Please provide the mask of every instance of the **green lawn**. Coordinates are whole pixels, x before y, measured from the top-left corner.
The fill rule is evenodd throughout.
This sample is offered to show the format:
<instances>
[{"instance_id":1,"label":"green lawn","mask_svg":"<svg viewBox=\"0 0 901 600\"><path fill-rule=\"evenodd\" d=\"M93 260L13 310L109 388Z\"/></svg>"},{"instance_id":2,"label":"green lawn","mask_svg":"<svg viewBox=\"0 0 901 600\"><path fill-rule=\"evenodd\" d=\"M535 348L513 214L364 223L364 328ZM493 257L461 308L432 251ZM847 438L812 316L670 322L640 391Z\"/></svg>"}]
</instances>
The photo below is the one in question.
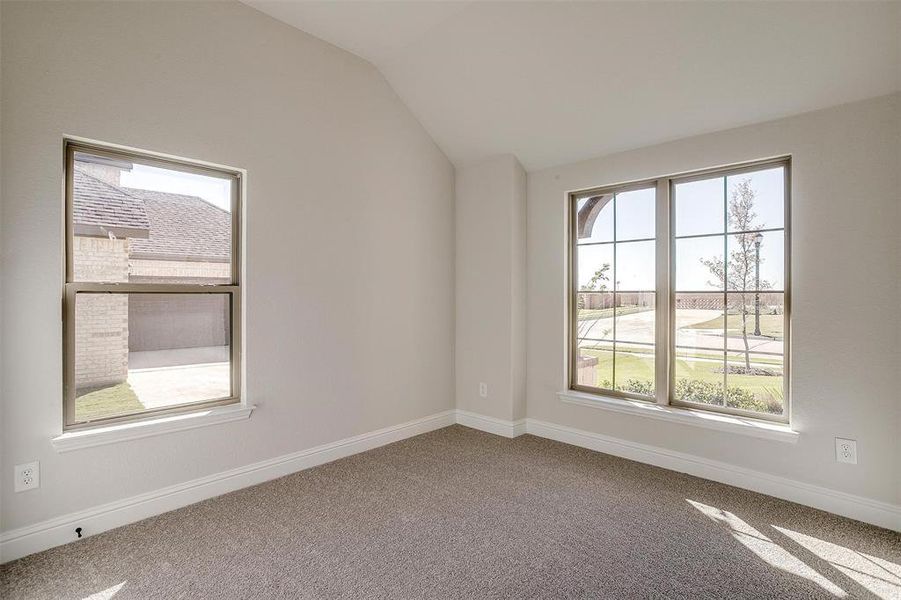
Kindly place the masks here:
<instances>
[{"instance_id":1,"label":"green lawn","mask_svg":"<svg viewBox=\"0 0 901 600\"><path fill-rule=\"evenodd\" d=\"M616 376L617 384L625 383L628 379L633 379L650 382L654 380L654 368L653 355L648 352L646 357L642 355L618 353L616 363ZM730 375L728 379L730 387L739 387L749 391L759 398L782 398L783 377L779 376ZM721 369L721 363L692 360L686 360L680 357L676 359L676 370L677 378L688 378L718 384L723 381L723 372L716 372L717 367ZM596 367L597 384L600 388L604 380L611 381L613 368L611 353L598 350L582 349L582 353L597 357L599 361ZM742 360L733 359L730 364L743 364ZM762 362L755 360L755 364Z\"/></svg>"},{"instance_id":2,"label":"green lawn","mask_svg":"<svg viewBox=\"0 0 901 600\"><path fill-rule=\"evenodd\" d=\"M691 349L677 348L678 359L704 358L715 360L722 360L724 353L713 350ZM652 357L655 353L655 348L648 346L629 346L618 342L617 350L622 351L627 351L631 354L646 354ZM778 356L760 355L754 355L752 362L761 366L781 366L783 362L782 358ZM734 350L729 353L730 360L733 364L737 362L743 364L743 352ZM588 342L584 342L581 346L586 352L595 356L599 356L591 346L587 346ZM598 345L604 344L608 345L608 352L610 342L599 342Z\"/></svg>"},{"instance_id":3,"label":"green lawn","mask_svg":"<svg viewBox=\"0 0 901 600\"><path fill-rule=\"evenodd\" d=\"M86 421L139 411L145 408L127 382L116 385L102 388L89 390L77 396L75 403L76 421Z\"/></svg>"},{"instance_id":4,"label":"green lawn","mask_svg":"<svg viewBox=\"0 0 901 600\"><path fill-rule=\"evenodd\" d=\"M779 340L783 339L783 330L784 316L766 314L760 316L761 335ZM741 330L742 324L741 315L737 314L729 314L727 322L728 327L727 334L731 337L741 337ZM713 319L686 327L693 329L708 329L723 330L723 317L719 316ZM749 336L754 332L754 314L749 314L747 320L747 329Z\"/></svg>"}]
</instances>

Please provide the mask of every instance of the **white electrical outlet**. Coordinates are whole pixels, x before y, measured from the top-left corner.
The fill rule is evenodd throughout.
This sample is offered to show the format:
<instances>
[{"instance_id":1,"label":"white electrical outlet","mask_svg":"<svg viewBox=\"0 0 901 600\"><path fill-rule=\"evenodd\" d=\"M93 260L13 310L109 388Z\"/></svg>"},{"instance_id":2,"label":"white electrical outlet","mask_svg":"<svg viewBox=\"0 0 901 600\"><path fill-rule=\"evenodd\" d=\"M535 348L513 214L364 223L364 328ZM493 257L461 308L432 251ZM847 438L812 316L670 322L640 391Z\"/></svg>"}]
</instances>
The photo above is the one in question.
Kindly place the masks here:
<instances>
[{"instance_id":1,"label":"white electrical outlet","mask_svg":"<svg viewBox=\"0 0 901 600\"><path fill-rule=\"evenodd\" d=\"M488 384L483 382L479 384L479 393L480 397L485 398L487 398L488 394Z\"/></svg>"},{"instance_id":2,"label":"white electrical outlet","mask_svg":"<svg viewBox=\"0 0 901 600\"><path fill-rule=\"evenodd\" d=\"M40 483L39 461L29 463L16 465L14 469L15 475L14 492L21 492L38 488Z\"/></svg>"},{"instance_id":3,"label":"white electrical outlet","mask_svg":"<svg viewBox=\"0 0 901 600\"><path fill-rule=\"evenodd\" d=\"M856 441L854 440L839 438L835 438L836 448L836 461L840 463L857 464L857 454Z\"/></svg>"}]
</instances>

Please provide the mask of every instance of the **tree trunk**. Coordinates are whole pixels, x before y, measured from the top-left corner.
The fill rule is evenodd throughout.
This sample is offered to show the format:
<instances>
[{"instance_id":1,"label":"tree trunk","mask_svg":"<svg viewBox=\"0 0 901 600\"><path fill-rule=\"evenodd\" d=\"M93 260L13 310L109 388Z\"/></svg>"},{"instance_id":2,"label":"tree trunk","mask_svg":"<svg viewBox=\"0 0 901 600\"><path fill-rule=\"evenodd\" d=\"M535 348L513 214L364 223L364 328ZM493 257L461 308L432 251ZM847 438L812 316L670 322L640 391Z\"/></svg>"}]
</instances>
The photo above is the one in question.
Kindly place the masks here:
<instances>
[{"instance_id":1,"label":"tree trunk","mask_svg":"<svg viewBox=\"0 0 901 600\"><path fill-rule=\"evenodd\" d=\"M742 320L742 333L745 351L745 363L746 373L750 374L750 358L747 331L747 311L745 303L743 301L741 310Z\"/></svg>"}]
</instances>

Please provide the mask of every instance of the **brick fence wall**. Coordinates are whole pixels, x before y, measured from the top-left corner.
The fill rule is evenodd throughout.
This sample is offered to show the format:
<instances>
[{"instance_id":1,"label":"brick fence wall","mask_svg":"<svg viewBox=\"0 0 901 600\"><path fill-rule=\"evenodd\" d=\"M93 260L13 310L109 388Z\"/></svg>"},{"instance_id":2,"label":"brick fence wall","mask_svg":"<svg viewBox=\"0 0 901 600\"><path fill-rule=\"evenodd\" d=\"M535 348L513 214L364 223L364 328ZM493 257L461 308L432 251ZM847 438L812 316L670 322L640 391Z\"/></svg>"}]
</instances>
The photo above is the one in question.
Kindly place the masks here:
<instances>
[{"instance_id":1,"label":"brick fence wall","mask_svg":"<svg viewBox=\"0 0 901 600\"><path fill-rule=\"evenodd\" d=\"M709 294L701 293L677 293L675 300L675 309L684 309L723 310L724 299L722 293ZM580 306L584 309L604 309L613 307L613 294L609 292L580 292ZM654 292L642 293L616 293L616 306L644 306L653 307ZM784 300L782 293L764 292L760 293L761 306L773 311L781 312ZM755 296L754 292L730 292L730 305L734 307L734 302L752 303Z\"/></svg>"},{"instance_id":2,"label":"brick fence wall","mask_svg":"<svg viewBox=\"0 0 901 600\"><path fill-rule=\"evenodd\" d=\"M124 294L78 294L75 310L75 379L76 389L122 383L127 379L128 345L128 296ZM74 264L76 281L126 282L128 278L128 241L124 239L113 239L76 236L74 240Z\"/></svg>"},{"instance_id":3,"label":"brick fence wall","mask_svg":"<svg viewBox=\"0 0 901 600\"><path fill-rule=\"evenodd\" d=\"M196 281L200 283L227 283L231 276L231 266L229 262L184 261L162 260L152 260L132 258L130 265L129 281L135 282L150 281L161 281L167 279L175 279L180 282Z\"/></svg>"}]
</instances>

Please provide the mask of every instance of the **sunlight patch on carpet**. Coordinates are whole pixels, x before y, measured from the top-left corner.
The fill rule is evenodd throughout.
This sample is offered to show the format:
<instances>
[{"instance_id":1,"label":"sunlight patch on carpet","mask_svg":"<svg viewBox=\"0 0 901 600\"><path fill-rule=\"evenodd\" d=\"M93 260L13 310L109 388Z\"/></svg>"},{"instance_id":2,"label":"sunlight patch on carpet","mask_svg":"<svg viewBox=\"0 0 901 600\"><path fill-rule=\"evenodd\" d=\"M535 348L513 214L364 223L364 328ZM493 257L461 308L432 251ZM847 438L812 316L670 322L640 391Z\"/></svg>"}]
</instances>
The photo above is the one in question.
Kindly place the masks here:
<instances>
[{"instance_id":1,"label":"sunlight patch on carpet","mask_svg":"<svg viewBox=\"0 0 901 600\"><path fill-rule=\"evenodd\" d=\"M802 561L774 542L762 533L734 514L702 503L686 499L688 503L710 519L727 527L734 538L765 562L776 568L797 576L810 580L834 596L843 598L848 596L846 592Z\"/></svg>"}]
</instances>

